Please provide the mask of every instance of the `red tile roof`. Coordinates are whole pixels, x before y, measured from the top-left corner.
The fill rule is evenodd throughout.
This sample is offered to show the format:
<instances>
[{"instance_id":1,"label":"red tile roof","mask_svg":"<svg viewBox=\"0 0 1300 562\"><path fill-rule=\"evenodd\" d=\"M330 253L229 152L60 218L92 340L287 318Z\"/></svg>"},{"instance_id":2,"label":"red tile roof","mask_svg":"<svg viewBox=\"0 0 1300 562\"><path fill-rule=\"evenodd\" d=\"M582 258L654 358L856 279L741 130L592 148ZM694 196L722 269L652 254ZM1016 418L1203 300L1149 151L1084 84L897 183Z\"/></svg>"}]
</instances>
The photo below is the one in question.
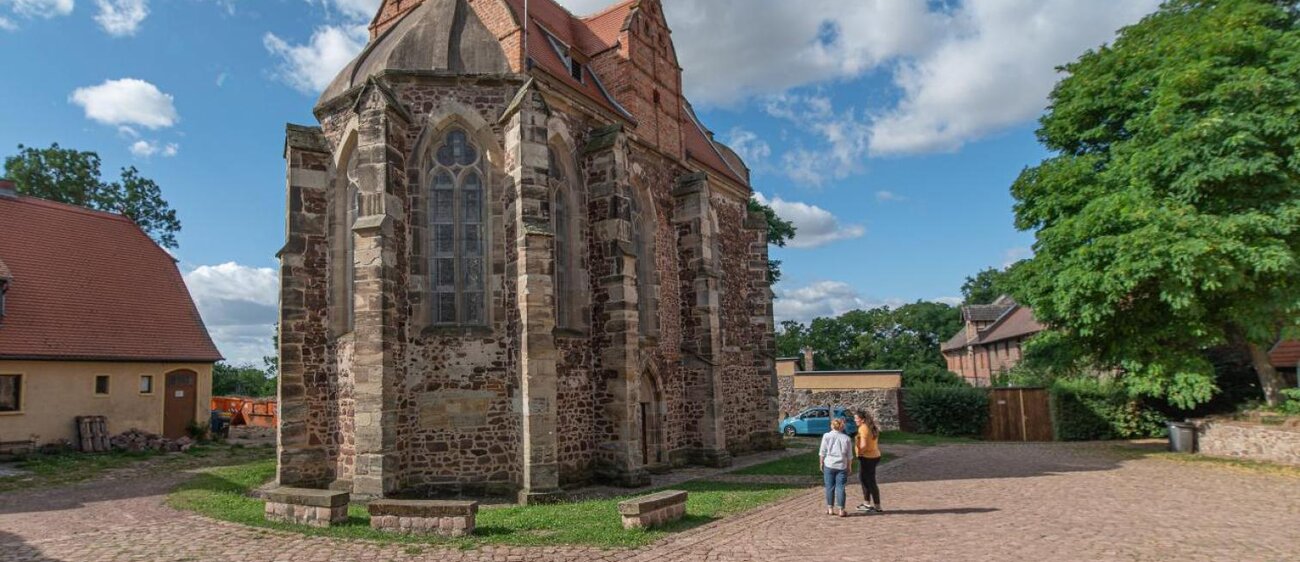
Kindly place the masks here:
<instances>
[{"instance_id":1,"label":"red tile roof","mask_svg":"<svg viewBox=\"0 0 1300 562\"><path fill-rule=\"evenodd\" d=\"M1269 353L1270 361L1274 367L1291 369L1296 368L1300 361L1300 340L1285 340L1278 343Z\"/></svg>"},{"instance_id":2,"label":"red tile roof","mask_svg":"<svg viewBox=\"0 0 1300 562\"><path fill-rule=\"evenodd\" d=\"M958 333L941 345L941 351L954 351L972 345L984 345L1035 334L1044 330L1044 326L1035 319L1031 309L1019 305L1011 301L996 305L968 305L962 307L963 317L968 322L981 322L996 320L993 324L979 330L974 340L968 340L966 326L962 328ZM1000 311L995 317L990 315L995 306Z\"/></svg>"},{"instance_id":3,"label":"red tile roof","mask_svg":"<svg viewBox=\"0 0 1300 562\"><path fill-rule=\"evenodd\" d=\"M221 359L198 313L174 260L136 225L124 216L26 197L0 198L0 257L12 272L13 281L7 295L6 314L0 326L0 358L88 360L213 362Z\"/></svg>"},{"instance_id":4,"label":"red tile roof","mask_svg":"<svg viewBox=\"0 0 1300 562\"><path fill-rule=\"evenodd\" d=\"M635 122L635 118L600 86L599 79L588 65L583 65L587 78L582 82L573 79L566 64L550 44L548 35L590 58L616 45L631 13L639 5L639 0L625 0L586 18L578 18L552 0L529 0L529 20L528 54L542 70L596 102L604 108ZM748 186L743 174L729 166L687 103L687 122L683 123L687 155L716 173L728 178L742 186ZM524 0L506 0L522 21Z\"/></svg>"}]
</instances>

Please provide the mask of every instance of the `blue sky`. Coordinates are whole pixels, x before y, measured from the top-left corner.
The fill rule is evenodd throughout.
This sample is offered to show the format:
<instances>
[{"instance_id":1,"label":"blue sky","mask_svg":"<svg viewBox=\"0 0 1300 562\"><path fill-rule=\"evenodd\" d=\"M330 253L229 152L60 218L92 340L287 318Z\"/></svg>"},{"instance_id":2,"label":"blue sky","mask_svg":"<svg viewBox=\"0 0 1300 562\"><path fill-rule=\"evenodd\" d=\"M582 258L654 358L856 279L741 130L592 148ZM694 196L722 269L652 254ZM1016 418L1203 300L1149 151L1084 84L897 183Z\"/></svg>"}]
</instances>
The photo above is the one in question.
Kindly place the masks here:
<instances>
[{"instance_id":1,"label":"blue sky","mask_svg":"<svg viewBox=\"0 0 1300 562\"><path fill-rule=\"evenodd\" d=\"M793 247L773 251L784 263L785 278L778 287L777 320L841 313L853 308L928 299L955 299L965 275L1028 255L1033 235L1014 230L1009 186L1021 170L1046 156L1032 134L1060 65L1113 37L1115 30L1155 8L1155 0L854 0L664 0L689 95L706 124L748 158L757 192L802 230ZM270 324L275 321L275 253L283 242L283 124L314 122L310 111L319 90L365 43L364 26L379 0L0 0L0 63L7 84L0 91L0 155L11 155L19 144L43 147L52 143L100 153L108 177L131 165L158 182L184 225L176 256L222 353L235 362L248 362L270 352ZM578 14L599 10L609 0L560 0Z\"/></svg>"}]
</instances>

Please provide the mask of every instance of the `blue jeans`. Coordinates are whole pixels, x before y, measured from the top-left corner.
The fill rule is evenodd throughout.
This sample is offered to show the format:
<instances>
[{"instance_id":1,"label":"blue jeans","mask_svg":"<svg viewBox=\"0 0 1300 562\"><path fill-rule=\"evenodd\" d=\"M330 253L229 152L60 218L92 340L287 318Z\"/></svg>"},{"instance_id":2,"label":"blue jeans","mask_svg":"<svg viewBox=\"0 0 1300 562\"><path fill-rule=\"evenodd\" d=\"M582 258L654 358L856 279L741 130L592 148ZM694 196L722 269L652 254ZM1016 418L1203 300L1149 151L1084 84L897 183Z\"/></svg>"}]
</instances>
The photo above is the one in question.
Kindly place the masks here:
<instances>
[{"instance_id":1,"label":"blue jeans","mask_svg":"<svg viewBox=\"0 0 1300 562\"><path fill-rule=\"evenodd\" d=\"M823 471L826 505L840 508L844 508L846 501L846 494L845 489L847 478L847 471L843 469L836 469L823 467Z\"/></svg>"}]
</instances>

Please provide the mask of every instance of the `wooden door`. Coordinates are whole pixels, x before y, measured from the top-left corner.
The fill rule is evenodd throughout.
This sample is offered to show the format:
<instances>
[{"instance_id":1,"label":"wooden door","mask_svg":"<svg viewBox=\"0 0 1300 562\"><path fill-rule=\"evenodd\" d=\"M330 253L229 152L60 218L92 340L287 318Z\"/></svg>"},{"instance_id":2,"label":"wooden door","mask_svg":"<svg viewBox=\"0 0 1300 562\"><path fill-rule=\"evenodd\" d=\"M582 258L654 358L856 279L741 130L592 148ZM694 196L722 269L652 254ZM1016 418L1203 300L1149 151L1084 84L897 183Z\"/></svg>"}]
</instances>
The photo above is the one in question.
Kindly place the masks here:
<instances>
[{"instance_id":1,"label":"wooden door","mask_svg":"<svg viewBox=\"0 0 1300 562\"><path fill-rule=\"evenodd\" d=\"M195 413L197 405L197 375L190 371L178 371L166 375L166 386L164 396L164 414L163 427L164 437L174 439L187 435L187 427L195 418Z\"/></svg>"},{"instance_id":2,"label":"wooden door","mask_svg":"<svg viewBox=\"0 0 1300 562\"><path fill-rule=\"evenodd\" d=\"M990 441L1051 441L1053 436L1048 394L1045 389L1031 388L995 388L989 390L989 418L985 433L986 439Z\"/></svg>"}]
</instances>

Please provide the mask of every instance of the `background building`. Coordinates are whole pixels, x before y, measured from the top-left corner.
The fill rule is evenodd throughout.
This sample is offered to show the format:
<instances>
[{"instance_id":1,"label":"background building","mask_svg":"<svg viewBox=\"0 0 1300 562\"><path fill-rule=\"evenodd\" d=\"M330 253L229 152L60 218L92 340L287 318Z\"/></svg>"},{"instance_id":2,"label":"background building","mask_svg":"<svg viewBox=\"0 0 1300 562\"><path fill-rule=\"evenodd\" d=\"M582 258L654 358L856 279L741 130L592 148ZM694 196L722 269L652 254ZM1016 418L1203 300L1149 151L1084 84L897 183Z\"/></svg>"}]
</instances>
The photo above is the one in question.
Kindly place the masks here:
<instances>
[{"instance_id":1,"label":"background building","mask_svg":"<svg viewBox=\"0 0 1300 562\"><path fill-rule=\"evenodd\" d=\"M1021 344L1045 328L1034 319L1032 310L1018 304L1008 296L1003 296L990 305L968 305L961 308L964 328L941 346L949 370L960 375L973 385L988 386L993 376L1014 367L1022 359Z\"/></svg>"},{"instance_id":2,"label":"background building","mask_svg":"<svg viewBox=\"0 0 1300 562\"><path fill-rule=\"evenodd\" d=\"M76 416L106 416L111 435L134 428L171 437L184 436L191 422L207 422L213 363L221 359L193 303L173 258L131 221L122 216L14 194L13 184L0 180L0 442L76 440Z\"/></svg>"}]
</instances>

